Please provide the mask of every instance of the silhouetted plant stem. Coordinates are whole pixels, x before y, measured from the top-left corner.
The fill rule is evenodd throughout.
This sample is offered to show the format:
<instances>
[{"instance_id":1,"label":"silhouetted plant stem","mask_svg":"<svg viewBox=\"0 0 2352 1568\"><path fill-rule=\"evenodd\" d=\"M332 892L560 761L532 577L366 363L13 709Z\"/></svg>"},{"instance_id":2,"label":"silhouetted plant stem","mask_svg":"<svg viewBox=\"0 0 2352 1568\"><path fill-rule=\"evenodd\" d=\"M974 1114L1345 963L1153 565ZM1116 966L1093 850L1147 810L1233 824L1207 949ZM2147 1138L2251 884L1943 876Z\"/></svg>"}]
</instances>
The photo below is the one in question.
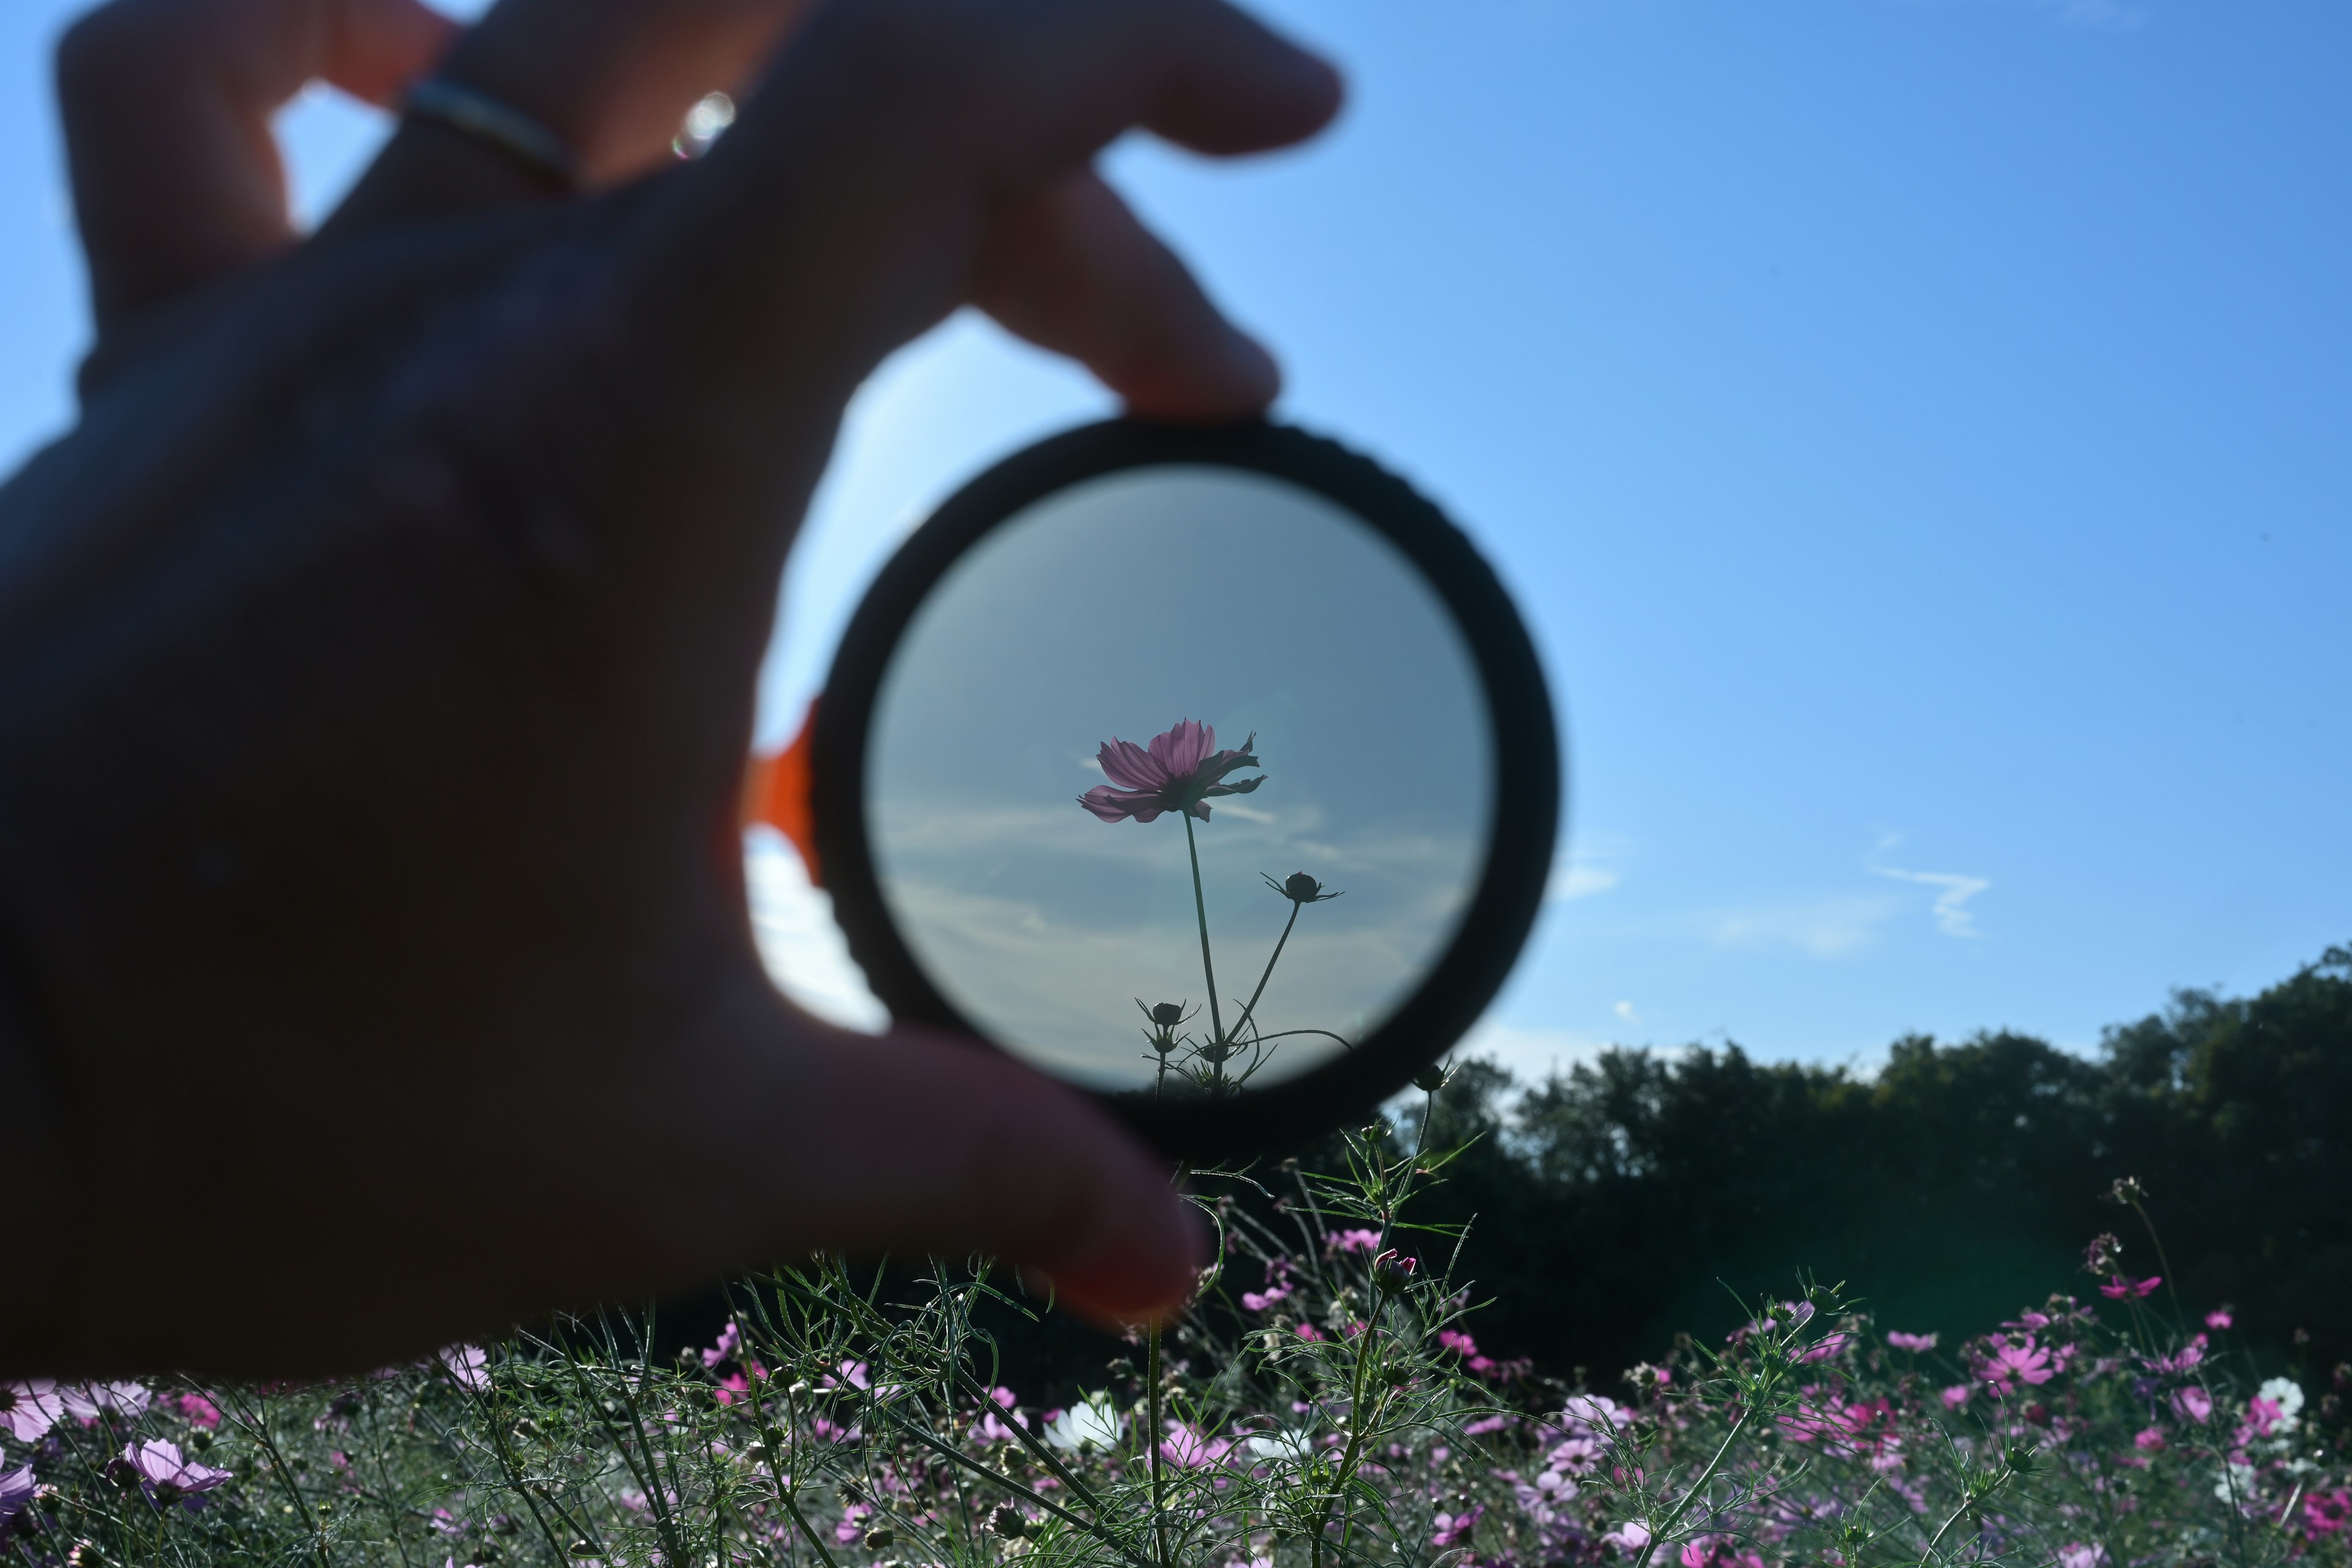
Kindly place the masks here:
<instances>
[{"instance_id":1,"label":"silhouetted plant stem","mask_svg":"<svg viewBox=\"0 0 2352 1568\"><path fill-rule=\"evenodd\" d=\"M1208 1000L1212 1015L1213 1047L1220 1049L1227 1043L1221 1021L1216 984L1214 980L1201 873L1190 810L1181 814L1187 838ZM1224 1077L1223 1057L1212 1058L1213 1093L1222 1089ZM1158 1342L1154 1331L1154 1346Z\"/></svg>"},{"instance_id":2,"label":"silhouetted plant stem","mask_svg":"<svg viewBox=\"0 0 2352 1568\"><path fill-rule=\"evenodd\" d=\"M1294 900L1283 932L1277 942L1258 984L1243 1013L1237 1020L1234 1033L1238 1037L1247 1026L1296 922L1301 904Z\"/></svg>"},{"instance_id":3,"label":"silhouetted plant stem","mask_svg":"<svg viewBox=\"0 0 2352 1568\"><path fill-rule=\"evenodd\" d=\"M1162 1426L1161 1349L1162 1330L1156 1320L1149 1329L1147 1356L1149 1430L1145 1436L1148 1447L1153 1531L1159 1568L1169 1568L1169 1552L1164 1509L1162 1466L1160 1437Z\"/></svg>"}]
</instances>

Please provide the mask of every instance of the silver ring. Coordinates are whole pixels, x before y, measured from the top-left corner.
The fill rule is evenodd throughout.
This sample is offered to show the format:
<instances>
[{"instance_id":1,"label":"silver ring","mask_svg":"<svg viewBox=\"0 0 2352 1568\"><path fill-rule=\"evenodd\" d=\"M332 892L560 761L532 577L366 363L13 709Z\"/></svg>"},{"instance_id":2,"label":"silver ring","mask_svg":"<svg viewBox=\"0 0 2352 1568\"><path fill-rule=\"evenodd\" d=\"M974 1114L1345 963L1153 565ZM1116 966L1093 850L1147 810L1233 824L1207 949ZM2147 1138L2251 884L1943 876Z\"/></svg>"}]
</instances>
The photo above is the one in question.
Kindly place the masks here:
<instances>
[{"instance_id":1,"label":"silver ring","mask_svg":"<svg viewBox=\"0 0 2352 1568\"><path fill-rule=\"evenodd\" d=\"M434 76L414 85L403 99L402 110L406 117L433 121L490 143L535 172L576 190L582 185L577 158L565 142L541 121L491 95L446 78Z\"/></svg>"}]
</instances>

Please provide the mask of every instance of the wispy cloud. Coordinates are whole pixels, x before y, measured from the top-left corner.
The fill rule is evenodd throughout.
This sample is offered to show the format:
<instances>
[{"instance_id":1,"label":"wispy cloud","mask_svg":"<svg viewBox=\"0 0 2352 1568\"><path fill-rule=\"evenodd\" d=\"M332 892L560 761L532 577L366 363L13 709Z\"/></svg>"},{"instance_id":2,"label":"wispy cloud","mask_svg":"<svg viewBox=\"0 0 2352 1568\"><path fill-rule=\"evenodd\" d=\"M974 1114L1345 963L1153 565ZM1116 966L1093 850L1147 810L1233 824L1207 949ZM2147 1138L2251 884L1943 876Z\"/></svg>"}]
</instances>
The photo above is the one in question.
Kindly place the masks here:
<instances>
[{"instance_id":1,"label":"wispy cloud","mask_svg":"<svg viewBox=\"0 0 2352 1568\"><path fill-rule=\"evenodd\" d=\"M1475 1025L1454 1053L1456 1057L1485 1058L1506 1068L1523 1084L1534 1085L1579 1063L1593 1060L1610 1047L1610 1042L1561 1029L1518 1027L1489 1017Z\"/></svg>"},{"instance_id":2,"label":"wispy cloud","mask_svg":"<svg viewBox=\"0 0 2352 1568\"><path fill-rule=\"evenodd\" d=\"M1566 902L1604 892L1618 885L1622 878L1615 870L1587 865L1571 863L1556 869L1547 889L1547 902Z\"/></svg>"},{"instance_id":3,"label":"wispy cloud","mask_svg":"<svg viewBox=\"0 0 2352 1568\"><path fill-rule=\"evenodd\" d=\"M1879 928L1900 912L1903 901L1890 895L1833 897L1717 910L1700 918L1702 928L1712 942L1726 947L1759 949L1792 948L1816 957L1841 957L1874 941Z\"/></svg>"},{"instance_id":4,"label":"wispy cloud","mask_svg":"<svg viewBox=\"0 0 2352 1568\"><path fill-rule=\"evenodd\" d=\"M1939 889L1931 910L1939 931L1946 935L1967 939L1979 936L1969 901L1992 886L1989 879L1958 873L1917 871L1885 865L1874 858L1899 844L1900 835L1890 835L1881 840L1872 859L1864 865L1874 875Z\"/></svg>"},{"instance_id":5,"label":"wispy cloud","mask_svg":"<svg viewBox=\"0 0 2352 1568\"><path fill-rule=\"evenodd\" d=\"M1582 843L1555 863L1547 887L1546 902L1561 903L1598 895L1617 887L1622 877L1612 863L1624 857L1627 847L1622 839L1607 838Z\"/></svg>"},{"instance_id":6,"label":"wispy cloud","mask_svg":"<svg viewBox=\"0 0 2352 1568\"><path fill-rule=\"evenodd\" d=\"M1638 1026L1642 1021L1634 1007L1634 1004L1630 999L1618 1001L1612 1007L1613 1014L1622 1021Z\"/></svg>"}]
</instances>

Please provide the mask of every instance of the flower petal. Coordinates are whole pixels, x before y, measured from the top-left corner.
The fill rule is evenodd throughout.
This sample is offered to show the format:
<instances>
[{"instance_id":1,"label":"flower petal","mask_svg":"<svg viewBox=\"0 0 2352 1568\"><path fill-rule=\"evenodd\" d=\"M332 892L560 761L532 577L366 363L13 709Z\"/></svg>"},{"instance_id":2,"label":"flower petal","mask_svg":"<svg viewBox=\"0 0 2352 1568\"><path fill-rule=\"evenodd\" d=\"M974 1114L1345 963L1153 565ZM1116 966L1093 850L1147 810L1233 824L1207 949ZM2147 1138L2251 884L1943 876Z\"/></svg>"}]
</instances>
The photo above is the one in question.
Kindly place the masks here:
<instances>
[{"instance_id":1,"label":"flower petal","mask_svg":"<svg viewBox=\"0 0 2352 1568\"><path fill-rule=\"evenodd\" d=\"M1214 745L1214 729L1197 721L1181 720L1176 726L1154 738L1150 743L1150 753L1164 766L1171 777L1181 777L1194 773Z\"/></svg>"},{"instance_id":2,"label":"flower petal","mask_svg":"<svg viewBox=\"0 0 2352 1568\"><path fill-rule=\"evenodd\" d=\"M1170 776L1167 769L1159 758L1129 742L1116 739L1104 742L1097 753L1097 761L1105 775L1116 785L1131 790L1156 790L1165 786Z\"/></svg>"}]
</instances>

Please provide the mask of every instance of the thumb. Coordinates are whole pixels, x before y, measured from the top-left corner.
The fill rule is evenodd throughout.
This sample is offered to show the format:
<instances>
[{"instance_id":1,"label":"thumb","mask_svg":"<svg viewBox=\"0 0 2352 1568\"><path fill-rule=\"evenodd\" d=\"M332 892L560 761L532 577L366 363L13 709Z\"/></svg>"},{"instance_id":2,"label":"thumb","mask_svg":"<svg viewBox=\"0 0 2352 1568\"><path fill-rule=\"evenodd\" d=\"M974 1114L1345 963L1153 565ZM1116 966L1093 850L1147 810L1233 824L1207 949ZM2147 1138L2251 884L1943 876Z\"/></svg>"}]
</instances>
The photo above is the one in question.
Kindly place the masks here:
<instances>
[{"instance_id":1,"label":"thumb","mask_svg":"<svg viewBox=\"0 0 2352 1568\"><path fill-rule=\"evenodd\" d=\"M1202 1226L1174 1189L1171 1171L1095 1102L975 1041L905 1026L877 1038L832 1027L801 1015L770 993L776 1047L758 1051L767 1091L730 1096L735 1132L713 1145L763 1153L723 1185L743 1195L739 1219L766 1258L817 1252L994 1257L1051 1280L1063 1304L1098 1322L1128 1324L1170 1312L1191 1296L1207 1252Z\"/></svg>"}]
</instances>

